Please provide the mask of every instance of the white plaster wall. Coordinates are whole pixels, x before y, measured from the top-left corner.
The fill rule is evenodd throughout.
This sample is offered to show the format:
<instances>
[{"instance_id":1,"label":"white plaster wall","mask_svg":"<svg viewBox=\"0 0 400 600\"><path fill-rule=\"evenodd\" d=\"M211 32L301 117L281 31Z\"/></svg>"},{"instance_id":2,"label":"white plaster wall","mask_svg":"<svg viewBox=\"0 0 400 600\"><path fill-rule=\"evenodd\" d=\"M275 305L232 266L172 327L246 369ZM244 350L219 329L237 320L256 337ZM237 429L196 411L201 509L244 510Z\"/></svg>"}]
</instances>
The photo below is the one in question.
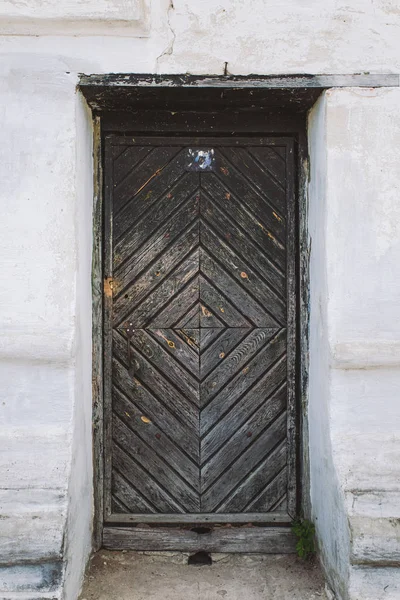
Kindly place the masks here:
<instances>
[{"instance_id":1,"label":"white plaster wall","mask_svg":"<svg viewBox=\"0 0 400 600\"><path fill-rule=\"evenodd\" d=\"M279 0L191 1L175 0L110 0L60 3L52 0L4 1L0 7L0 125L2 136L0 163L2 291L0 295L0 367L2 378L0 405L0 444L3 451L0 469L0 598L29 598L62 597L75 600L90 544L91 479L90 444L90 361L91 133L87 112L75 89L80 73L132 72L222 74L225 61L232 74L400 72L400 7L393 0L324 0ZM321 255L313 254L311 388L311 453L322 450L313 464L313 501L326 563L335 577L363 598L366 582L350 564L366 560L378 550L383 562L396 546L396 536L378 535L378 518L388 524L399 491L395 483L399 442L394 423L398 415L394 399L399 355L398 318L396 321L398 245L398 91L332 91L321 100L311 119L312 155L311 195L321 203L310 211L314 248L322 247ZM322 485L330 485L329 499L317 494ZM330 540L331 524L342 537ZM383 511L377 517L376 498Z\"/></svg>"},{"instance_id":2,"label":"white plaster wall","mask_svg":"<svg viewBox=\"0 0 400 600\"><path fill-rule=\"evenodd\" d=\"M1 399L0 443L2 450L0 465L0 597L19 597L28 588L31 598L60 595L66 576L65 597L76 598L89 550L92 506L91 430L91 270L92 144L91 117L75 91L76 75L66 74L56 59L26 67L18 56L11 56L2 64L1 103L2 138L0 164L2 218L0 239L3 274L7 282L1 295L1 328L0 345Z\"/></svg>"},{"instance_id":3,"label":"white plaster wall","mask_svg":"<svg viewBox=\"0 0 400 600\"><path fill-rule=\"evenodd\" d=\"M147 18L147 7L144 0L65 0L61 3L54 0L31 0L27 2L21 2L13 0L3 0L0 7L1 20L0 25L0 33L8 35L81 35L122 35L129 36L146 34L148 23Z\"/></svg>"},{"instance_id":4,"label":"white plaster wall","mask_svg":"<svg viewBox=\"0 0 400 600\"><path fill-rule=\"evenodd\" d=\"M4 285L1 297L1 322L0 353L2 374L0 443L2 454L0 469L1 503L0 536L0 594L25 590L25 577L10 579L9 572L13 563L38 563L36 572L30 567L25 571L27 579L39 582L33 588L44 592L58 590L62 577L63 540L67 507L67 491L71 460L72 424L74 389L74 316L75 292L74 173L75 169L74 78L61 72L51 78L44 68L32 65L29 73L18 57L11 57L1 63L1 117L2 143L0 149L0 189L2 210L0 244ZM45 580L50 581L48 589L41 589ZM53 73L58 64L56 60L52 63Z\"/></svg>"},{"instance_id":5,"label":"white plaster wall","mask_svg":"<svg viewBox=\"0 0 400 600\"><path fill-rule=\"evenodd\" d=\"M400 597L400 571L393 566L400 561L400 409L399 394L400 386L399 333L400 280L397 276L400 253L400 205L399 201L400 145L400 89L370 90L328 90L310 115L311 174L310 179L311 294L310 438L312 503L325 566L341 597L357 600ZM318 150L319 144L326 147L325 158ZM386 583L382 586L382 573L386 574Z\"/></svg>"},{"instance_id":6,"label":"white plaster wall","mask_svg":"<svg viewBox=\"0 0 400 600\"><path fill-rule=\"evenodd\" d=\"M76 272L76 345L73 432L71 464L68 495L68 515L66 523L65 542L64 550L66 559L64 594L65 598L75 598L82 584L83 567L91 550L93 499L92 434L91 379L92 323L90 319L92 308L91 271L91 258L93 245L92 226L93 170L93 138L92 115L82 97L77 94L76 99L76 184L75 224L77 239Z\"/></svg>"},{"instance_id":7,"label":"white plaster wall","mask_svg":"<svg viewBox=\"0 0 400 600\"><path fill-rule=\"evenodd\" d=\"M332 354L332 436L335 464L350 508L348 514L351 535L351 563L355 565L386 566L398 562L400 554L400 506L397 502L400 489L400 356L399 352L400 330L399 310L400 302L400 280L397 275L400 253L400 116L399 112L400 90L353 90L329 93L330 118L327 135L331 169L329 190L330 212L327 240L328 254L328 270L331 279L329 294L329 312L331 316L329 335ZM367 598L400 597L400 569L392 569L384 586L371 571L368 580L363 569L352 567L350 571L350 597L355 600Z\"/></svg>"},{"instance_id":8,"label":"white plaster wall","mask_svg":"<svg viewBox=\"0 0 400 600\"><path fill-rule=\"evenodd\" d=\"M331 422L331 405L330 392L331 378L329 337L328 276L327 262L328 188L328 167L327 124L328 116L327 95L323 94L309 113L308 140L310 165L309 184L309 231L311 251L310 256L310 323L309 400L308 409L310 473L312 519L316 527L321 558L330 583L337 592L344 596L348 577L350 536L344 506L344 495L339 482L333 456L333 446L330 434Z\"/></svg>"},{"instance_id":9,"label":"white plaster wall","mask_svg":"<svg viewBox=\"0 0 400 600\"><path fill-rule=\"evenodd\" d=\"M113 72L145 72L222 74L226 62L231 73L238 74L395 72L400 72L399 34L400 8L396 0L302 0L201 0L152 0L109 0L82 2L75 0L59 3L54 0L30 0L23 3L17 0L8 0L0 5L0 33L4 33L0 48L2 52L28 53L31 60L43 61L45 56L58 57L64 62L66 70L90 73ZM126 28L130 23L139 28L139 22L148 29L144 31Z\"/></svg>"},{"instance_id":10,"label":"white plaster wall","mask_svg":"<svg viewBox=\"0 0 400 600\"><path fill-rule=\"evenodd\" d=\"M2 296L1 369L3 373L1 424L0 434L3 457L0 466L0 597L18 597L32 586L39 599L48 592L52 597L76 598L91 545L92 496L91 389L91 279L93 170L91 115L82 98L75 93L76 77L60 71L57 61L31 66L32 71L28 73L17 56L3 70L3 128L10 137L3 140L2 152L2 242L3 272L8 274L9 282ZM32 565L23 570L21 566L29 561ZM9 565L19 564L19 571Z\"/></svg>"}]
</instances>

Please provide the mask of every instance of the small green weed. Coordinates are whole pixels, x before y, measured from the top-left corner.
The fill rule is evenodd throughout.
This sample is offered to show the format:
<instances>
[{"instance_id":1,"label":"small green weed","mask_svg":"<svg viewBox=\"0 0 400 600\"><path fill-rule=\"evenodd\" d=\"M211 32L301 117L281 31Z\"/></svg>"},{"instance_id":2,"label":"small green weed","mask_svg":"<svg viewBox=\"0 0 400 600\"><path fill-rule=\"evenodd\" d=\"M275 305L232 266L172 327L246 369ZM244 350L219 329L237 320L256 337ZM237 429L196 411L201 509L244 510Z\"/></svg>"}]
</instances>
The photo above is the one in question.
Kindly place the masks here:
<instances>
[{"instance_id":1,"label":"small green weed","mask_svg":"<svg viewBox=\"0 0 400 600\"><path fill-rule=\"evenodd\" d=\"M292 532L296 535L297 539L296 550L299 557L305 560L310 560L315 553L315 526L311 522L306 519L298 519L292 523Z\"/></svg>"}]
</instances>

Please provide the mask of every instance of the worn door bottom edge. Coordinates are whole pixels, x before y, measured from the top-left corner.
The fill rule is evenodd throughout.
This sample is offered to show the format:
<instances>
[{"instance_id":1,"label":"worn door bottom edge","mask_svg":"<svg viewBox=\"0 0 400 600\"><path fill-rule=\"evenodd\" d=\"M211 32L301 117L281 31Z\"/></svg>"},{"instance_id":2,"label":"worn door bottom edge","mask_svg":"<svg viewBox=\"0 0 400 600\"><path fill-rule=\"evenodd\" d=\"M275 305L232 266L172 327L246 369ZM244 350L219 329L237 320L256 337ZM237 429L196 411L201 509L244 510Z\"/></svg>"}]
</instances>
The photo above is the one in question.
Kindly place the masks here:
<instances>
[{"instance_id":1,"label":"worn door bottom edge","mask_svg":"<svg viewBox=\"0 0 400 600\"><path fill-rule=\"evenodd\" d=\"M243 524L258 523L269 525L276 523L290 525L292 518L285 512L270 512L266 513L235 513L227 514L215 513L183 514L179 513L169 514L112 514L106 517L106 524L114 525L135 524L156 524L160 525L167 524L174 524L178 525L185 524L202 524L206 523L221 524L231 523L234 525L239 523Z\"/></svg>"},{"instance_id":2,"label":"worn door bottom edge","mask_svg":"<svg viewBox=\"0 0 400 600\"><path fill-rule=\"evenodd\" d=\"M103 547L112 550L155 551L207 552L283 554L295 552L295 537L289 527L234 527L198 528L194 530L175 527L105 527L103 533Z\"/></svg>"}]
</instances>

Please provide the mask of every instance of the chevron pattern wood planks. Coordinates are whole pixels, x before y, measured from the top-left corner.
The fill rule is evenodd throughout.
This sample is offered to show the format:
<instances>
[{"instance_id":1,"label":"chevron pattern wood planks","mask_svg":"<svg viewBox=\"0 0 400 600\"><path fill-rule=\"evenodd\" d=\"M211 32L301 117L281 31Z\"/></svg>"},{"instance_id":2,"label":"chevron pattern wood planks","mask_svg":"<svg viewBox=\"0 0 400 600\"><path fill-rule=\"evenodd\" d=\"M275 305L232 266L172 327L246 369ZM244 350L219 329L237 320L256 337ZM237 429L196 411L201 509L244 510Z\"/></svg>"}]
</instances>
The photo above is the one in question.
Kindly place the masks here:
<instances>
[{"instance_id":1,"label":"chevron pattern wood planks","mask_svg":"<svg viewBox=\"0 0 400 600\"><path fill-rule=\"evenodd\" d=\"M131 138L109 135L106 146L106 274L113 282L105 303L105 390L108 403L106 430L106 522L138 515L144 524L148 515L160 515L160 522L179 517L187 523L191 515L234 515L261 514L267 523L273 513L286 514L288 522L295 503L295 447L293 433L294 370L287 361L293 356L295 299L294 288L294 251L293 142L292 138Z\"/></svg>"}]
</instances>

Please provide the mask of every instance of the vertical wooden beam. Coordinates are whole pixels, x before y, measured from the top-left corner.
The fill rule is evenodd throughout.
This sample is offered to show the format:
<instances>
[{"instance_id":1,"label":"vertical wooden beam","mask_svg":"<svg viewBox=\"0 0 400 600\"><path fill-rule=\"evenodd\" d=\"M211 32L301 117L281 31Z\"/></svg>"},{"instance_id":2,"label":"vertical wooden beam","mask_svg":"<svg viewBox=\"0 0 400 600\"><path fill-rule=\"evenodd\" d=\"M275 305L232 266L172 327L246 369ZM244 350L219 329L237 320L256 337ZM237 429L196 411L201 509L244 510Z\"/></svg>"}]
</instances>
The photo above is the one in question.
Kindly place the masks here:
<instances>
[{"instance_id":1,"label":"vertical wooden beam","mask_svg":"<svg viewBox=\"0 0 400 600\"><path fill-rule=\"evenodd\" d=\"M307 121L299 135L298 158L299 169L298 173L299 221L299 260L298 293L299 333L298 340L299 372L298 392L299 406L299 430L301 448L300 453L301 510L304 518L311 518L310 480L309 441L308 414L309 375L309 292L310 280L309 273L310 243L308 229L308 194L309 172L309 160L307 144Z\"/></svg>"},{"instance_id":2,"label":"vertical wooden beam","mask_svg":"<svg viewBox=\"0 0 400 600\"><path fill-rule=\"evenodd\" d=\"M298 501L297 497L298 479L298 400L296 391L298 374L297 347L298 326L297 309L297 256L298 252L297 235L297 202L295 181L296 177L296 150L294 142L290 140L286 146L286 168L287 176L286 180L287 186L286 190L287 206L287 247L286 251L287 293L287 374L288 390L287 435L288 449L288 486L287 490L288 510L289 515L293 518L297 516Z\"/></svg>"},{"instance_id":3,"label":"vertical wooden beam","mask_svg":"<svg viewBox=\"0 0 400 600\"><path fill-rule=\"evenodd\" d=\"M104 471L103 428L104 421L103 416L103 276L102 257L103 237L102 233L103 225L103 179L102 158L101 127L100 116L95 116L93 120L93 128L94 132L93 147L94 196L93 205L93 242L92 265L92 337L92 387L93 409L93 446L94 508L93 541L93 548L96 552L102 545L103 521L103 475Z\"/></svg>"},{"instance_id":4,"label":"vertical wooden beam","mask_svg":"<svg viewBox=\"0 0 400 600\"><path fill-rule=\"evenodd\" d=\"M104 171L103 236L103 346L103 413L104 417L103 436L103 451L104 455L103 462L103 511L102 520L106 519L111 513L111 482L112 460L112 339L113 271L113 157L110 138L104 137Z\"/></svg>"}]
</instances>

